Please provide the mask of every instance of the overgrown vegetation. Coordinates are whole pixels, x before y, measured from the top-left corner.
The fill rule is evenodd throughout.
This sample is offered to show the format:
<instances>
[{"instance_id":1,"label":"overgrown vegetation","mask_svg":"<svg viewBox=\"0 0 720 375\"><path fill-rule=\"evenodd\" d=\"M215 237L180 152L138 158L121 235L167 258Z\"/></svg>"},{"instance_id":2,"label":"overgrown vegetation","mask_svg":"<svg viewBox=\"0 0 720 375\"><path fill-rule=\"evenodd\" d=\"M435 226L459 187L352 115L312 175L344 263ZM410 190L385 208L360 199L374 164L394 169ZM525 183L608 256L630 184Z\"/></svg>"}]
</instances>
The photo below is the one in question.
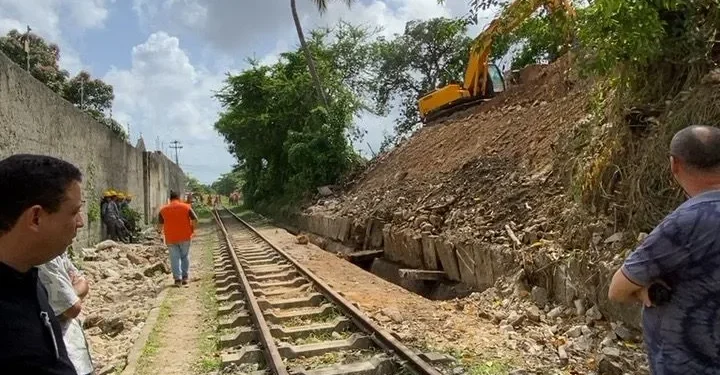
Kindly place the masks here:
<instances>
[{"instance_id":1,"label":"overgrown vegetation","mask_svg":"<svg viewBox=\"0 0 720 375\"><path fill-rule=\"evenodd\" d=\"M208 374L219 371L221 364L219 342L219 338L217 334L217 316L218 306L213 276L212 272L208 272L202 277L200 291L200 296L203 308L202 321L201 340L199 346L200 353L194 365L197 374ZM204 245L202 250L203 266L209 269L213 266L213 251L218 245L215 233L213 233L208 236L209 240Z\"/></svg>"},{"instance_id":2,"label":"overgrown vegetation","mask_svg":"<svg viewBox=\"0 0 720 375\"><path fill-rule=\"evenodd\" d=\"M56 44L47 42L41 37L32 33L21 33L17 30L13 29L0 39L0 51L13 61L24 69L29 69L29 73L56 93L90 115L97 121L106 125L121 139L127 140L127 134L122 126L108 115L114 99L113 87L99 79L93 78L87 71L80 71L74 78L69 78L69 73L59 67L60 49ZM26 41L30 55L25 50Z\"/></svg>"},{"instance_id":3,"label":"overgrown vegetation","mask_svg":"<svg viewBox=\"0 0 720 375\"><path fill-rule=\"evenodd\" d=\"M720 97L716 86L702 83L703 78L720 63L720 3L716 0L625 1L613 0L597 0L586 9L578 27L578 34L581 44L580 62L585 71L603 78L597 86L594 106L603 110L596 112L594 118L576 129L577 134L593 135L577 139L587 143L578 156L574 176L575 195L593 211L611 214L617 227L648 231L683 199L683 194L674 182L669 171L666 148L675 132L691 124L720 125Z\"/></svg>"},{"instance_id":4,"label":"overgrown vegetation","mask_svg":"<svg viewBox=\"0 0 720 375\"><path fill-rule=\"evenodd\" d=\"M244 175L243 200L251 208L296 199L317 186L334 183L360 159L349 144L353 134L353 117L363 109L363 102L359 93L370 78L363 63L367 57L363 55L370 41L371 31L340 23L335 30L321 30L313 32L309 45L317 59L319 73L323 78L325 93L332 99L327 108L320 104L313 95L315 88L307 70L302 52L298 50L281 54L279 62L270 66L251 61L252 67L237 75L228 76L225 86L216 96L225 109L214 127L225 137L238 161L238 170Z\"/></svg>"},{"instance_id":5,"label":"overgrown vegetation","mask_svg":"<svg viewBox=\"0 0 720 375\"><path fill-rule=\"evenodd\" d=\"M425 21L412 21L407 24L403 34L397 35L390 39L380 38L374 45L374 54L379 65L377 69L378 74L373 87L374 95L378 112L387 114L394 106L400 112L396 119L395 134L386 136L382 149L410 135L420 125L420 117L417 104L418 98L441 86L461 80L469 53L472 40L467 34L467 22L463 20L436 18Z\"/></svg>"},{"instance_id":6,"label":"overgrown vegetation","mask_svg":"<svg viewBox=\"0 0 720 375\"><path fill-rule=\"evenodd\" d=\"M236 170L222 175L221 174L220 178L211 185L211 189L219 194L224 196L228 196L233 192L242 190L244 179L243 175L242 170Z\"/></svg>"},{"instance_id":7,"label":"overgrown vegetation","mask_svg":"<svg viewBox=\"0 0 720 375\"><path fill-rule=\"evenodd\" d=\"M494 39L491 59L509 58L512 70L543 61L551 62L567 51L572 58L571 71L585 79L584 84L595 85L589 109L592 115L577 125L571 138L558 152L571 159L570 189L586 219L601 214L611 217L616 229L648 230L683 198L669 174L665 149L675 131L693 123L720 125L720 109L717 86L703 80L720 62L720 0L599 0L576 4L576 19L543 8L510 32ZM286 52L277 64L265 67L255 62L252 68L228 79L226 87L218 95L226 110L216 128L225 136L239 161L238 169L244 176L243 193L248 208L264 207L276 211L319 186L335 183L359 161L348 142L361 133L353 132L352 118L366 108L385 115L392 109L399 111L394 134L387 137L383 149L410 135L418 127L417 98L431 90L462 79L470 46L467 28L481 10L508 7L508 0L471 0L469 17L457 20L439 18L408 23L404 32L389 39L375 38L375 31L343 25L331 31L315 31L309 44L330 101L326 107L318 99L300 51Z\"/></svg>"}]
</instances>

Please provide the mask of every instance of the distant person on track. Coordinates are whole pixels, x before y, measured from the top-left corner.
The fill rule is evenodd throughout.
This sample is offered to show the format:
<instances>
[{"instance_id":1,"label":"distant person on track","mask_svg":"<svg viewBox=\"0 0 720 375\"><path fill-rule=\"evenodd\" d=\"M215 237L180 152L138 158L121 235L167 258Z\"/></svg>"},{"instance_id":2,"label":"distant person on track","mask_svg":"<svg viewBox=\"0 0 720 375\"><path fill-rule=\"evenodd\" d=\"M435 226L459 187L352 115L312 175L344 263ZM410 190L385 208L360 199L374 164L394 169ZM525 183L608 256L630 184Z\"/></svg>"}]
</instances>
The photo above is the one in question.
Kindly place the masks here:
<instances>
[{"instance_id":1,"label":"distant person on track","mask_svg":"<svg viewBox=\"0 0 720 375\"><path fill-rule=\"evenodd\" d=\"M94 370L87 342L83 330L83 326L80 318L83 300L89 292L89 285L87 281L71 261L66 252L39 267L39 277L43 285L47 289L51 308L60 322L64 341L68 351L68 355L78 374L83 375L92 374Z\"/></svg>"},{"instance_id":2,"label":"distant person on track","mask_svg":"<svg viewBox=\"0 0 720 375\"><path fill-rule=\"evenodd\" d=\"M173 277L175 286L187 285L189 280L189 253L191 244L191 240L198 222L197 216L190 205L181 201L178 192L170 191L170 203L161 208L158 219L158 232L164 232L165 242L168 247Z\"/></svg>"},{"instance_id":3,"label":"distant person on track","mask_svg":"<svg viewBox=\"0 0 720 375\"><path fill-rule=\"evenodd\" d=\"M661 222L644 241L625 261L623 265L614 275L609 290L609 299L620 302L639 302L643 304L643 329L652 373L656 375L675 374L717 374L720 370L720 129L708 126L692 126L679 131L673 138L670 147L670 163L672 174L689 198Z\"/></svg>"},{"instance_id":4,"label":"distant person on track","mask_svg":"<svg viewBox=\"0 0 720 375\"><path fill-rule=\"evenodd\" d=\"M59 256L71 245L78 229L83 227L81 173L73 164L51 157L36 155L15 155L0 161L0 195L4 198L0 208L0 344L0 374L32 374L73 375L77 373L68 355L61 327L48 301L48 295L39 278L37 267Z\"/></svg>"}]
</instances>

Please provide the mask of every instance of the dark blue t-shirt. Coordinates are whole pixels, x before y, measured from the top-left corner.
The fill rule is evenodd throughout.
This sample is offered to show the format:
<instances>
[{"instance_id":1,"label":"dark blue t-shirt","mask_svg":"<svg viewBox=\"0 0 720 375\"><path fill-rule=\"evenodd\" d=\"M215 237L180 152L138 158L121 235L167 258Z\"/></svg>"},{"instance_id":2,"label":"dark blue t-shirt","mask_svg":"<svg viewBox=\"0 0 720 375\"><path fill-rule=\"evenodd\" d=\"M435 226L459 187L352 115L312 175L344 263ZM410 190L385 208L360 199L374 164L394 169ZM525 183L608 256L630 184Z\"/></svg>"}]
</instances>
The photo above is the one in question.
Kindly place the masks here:
<instances>
[{"instance_id":1,"label":"dark blue t-shirt","mask_svg":"<svg viewBox=\"0 0 720 375\"><path fill-rule=\"evenodd\" d=\"M701 194L687 201L670 214L625 261L622 271L630 280L641 286L647 287L655 280L662 280L673 290L670 302L659 307L643 308L643 327L652 373L658 375L720 374L720 191L712 191Z\"/></svg>"}]
</instances>

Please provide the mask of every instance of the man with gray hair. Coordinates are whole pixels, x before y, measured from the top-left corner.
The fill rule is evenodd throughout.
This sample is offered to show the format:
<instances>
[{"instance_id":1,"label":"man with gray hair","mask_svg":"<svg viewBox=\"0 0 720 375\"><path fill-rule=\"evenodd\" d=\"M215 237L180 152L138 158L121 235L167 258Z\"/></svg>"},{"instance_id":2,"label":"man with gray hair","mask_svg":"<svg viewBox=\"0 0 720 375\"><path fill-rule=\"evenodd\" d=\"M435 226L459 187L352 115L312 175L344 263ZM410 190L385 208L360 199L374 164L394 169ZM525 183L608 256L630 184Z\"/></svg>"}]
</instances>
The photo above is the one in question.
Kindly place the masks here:
<instances>
[{"instance_id":1,"label":"man with gray hair","mask_svg":"<svg viewBox=\"0 0 720 375\"><path fill-rule=\"evenodd\" d=\"M670 144L670 163L672 174L689 198L673 212L665 218L627 259L613 277L608 294L610 299L619 302L639 302L643 304L643 331L652 373L657 375L680 374L718 374L720 370L720 128L708 126L690 126L676 133Z\"/></svg>"}]
</instances>

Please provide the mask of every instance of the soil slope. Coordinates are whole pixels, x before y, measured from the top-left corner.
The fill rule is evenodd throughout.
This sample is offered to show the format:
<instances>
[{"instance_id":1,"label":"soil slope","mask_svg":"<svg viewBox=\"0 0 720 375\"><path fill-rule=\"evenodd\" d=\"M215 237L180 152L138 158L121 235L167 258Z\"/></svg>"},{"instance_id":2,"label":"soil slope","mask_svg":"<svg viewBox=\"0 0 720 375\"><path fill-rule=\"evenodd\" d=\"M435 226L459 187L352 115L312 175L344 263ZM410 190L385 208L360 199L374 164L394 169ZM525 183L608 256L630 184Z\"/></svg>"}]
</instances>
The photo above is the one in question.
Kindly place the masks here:
<instances>
[{"instance_id":1,"label":"soil slope","mask_svg":"<svg viewBox=\"0 0 720 375\"><path fill-rule=\"evenodd\" d=\"M427 125L406 142L378 159L349 185L342 197L321 200L305 211L361 218L375 217L399 227L413 227L418 230L488 239L492 241L506 241L504 228L507 224L528 242L543 238L552 239L561 229L550 217L556 216L566 202L564 182L568 168L559 155L573 126L586 117L587 95L585 83L572 77L565 59L541 68L533 79L511 87L504 93L490 101L456 114L442 122Z\"/></svg>"}]
</instances>

